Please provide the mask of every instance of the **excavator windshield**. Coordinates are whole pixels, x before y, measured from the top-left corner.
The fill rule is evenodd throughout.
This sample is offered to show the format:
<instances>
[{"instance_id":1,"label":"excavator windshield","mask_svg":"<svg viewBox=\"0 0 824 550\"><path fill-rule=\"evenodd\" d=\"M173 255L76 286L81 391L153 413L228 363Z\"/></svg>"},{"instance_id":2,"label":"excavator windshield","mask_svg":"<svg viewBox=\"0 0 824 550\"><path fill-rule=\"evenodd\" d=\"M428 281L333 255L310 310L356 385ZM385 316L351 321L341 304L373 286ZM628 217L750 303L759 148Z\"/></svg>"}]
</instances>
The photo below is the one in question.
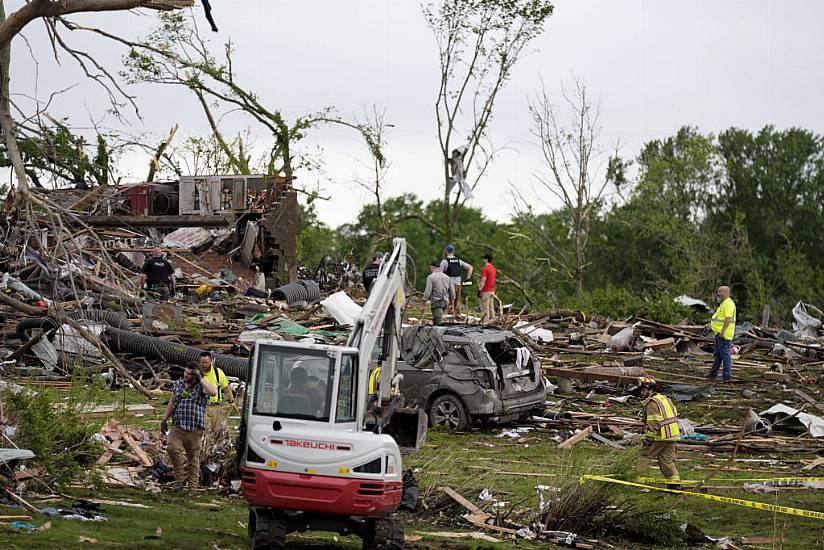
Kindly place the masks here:
<instances>
[{"instance_id":1,"label":"excavator windshield","mask_svg":"<svg viewBox=\"0 0 824 550\"><path fill-rule=\"evenodd\" d=\"M261 346L257 374L252 414L319 421L329 421L335 357L324 350L298 349L286 351L282 347L275 349Z\"/></svg>"}]
</instances>

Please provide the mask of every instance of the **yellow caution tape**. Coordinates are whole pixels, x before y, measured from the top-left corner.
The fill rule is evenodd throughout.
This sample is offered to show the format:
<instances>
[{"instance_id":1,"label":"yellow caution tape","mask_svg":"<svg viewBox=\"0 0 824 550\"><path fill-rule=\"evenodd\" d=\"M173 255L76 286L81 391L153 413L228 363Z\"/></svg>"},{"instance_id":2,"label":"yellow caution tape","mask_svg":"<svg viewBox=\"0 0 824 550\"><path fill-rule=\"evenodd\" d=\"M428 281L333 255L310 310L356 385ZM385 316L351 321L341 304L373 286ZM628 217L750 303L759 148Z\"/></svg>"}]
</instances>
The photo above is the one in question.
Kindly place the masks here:
<instances>
[{"instance_id":1,"label":"yellow caution tape","mask_svg":"<svg viewBox=\"0 0 824 550\"><path fill-rule=\"evenodd\" d=\"M772 482L781 483L804 482L815 482L824 481L824 477L776 477L772 478L710 478L706 483L712 482ZM645 477L638 477L637 480L649 483L673 483L663 478ZM682 480L678 483L685 484L692 484L705 483L703 480Z\"/></svg>"},{"instance_id":2,"label":"yellow caution tape","mask_svg":"<svg viewBox=\"0 0 824 550\"><path fill-rule=\"evenodd\" d=\"M779 513L816 519L824 520L824 512L801 509L723 496L672 489L631 482L604 476L589 475L585 475L580 478L581 484L588 480L592 480L644 488L651 490L697 497L724 503Z\"/></svg>"}]
</instances>

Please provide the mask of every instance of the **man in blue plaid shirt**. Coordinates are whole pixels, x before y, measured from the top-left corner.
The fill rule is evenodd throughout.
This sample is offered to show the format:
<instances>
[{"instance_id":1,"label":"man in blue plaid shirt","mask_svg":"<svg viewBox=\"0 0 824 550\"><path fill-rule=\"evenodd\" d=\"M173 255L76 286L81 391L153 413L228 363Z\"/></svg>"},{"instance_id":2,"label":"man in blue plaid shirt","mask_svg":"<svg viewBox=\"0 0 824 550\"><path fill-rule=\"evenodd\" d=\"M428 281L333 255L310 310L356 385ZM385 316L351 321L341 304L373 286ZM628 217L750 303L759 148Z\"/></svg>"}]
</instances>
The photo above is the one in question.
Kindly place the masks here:
<instances>
[{"instance_id":1,"label":"man in blue plaid shirt","mask_svg":"<svg viewBox=\"0 0 824 550\"><path fill-rule=\"evenodd\" d=\"M168 428L168 419L172 417L172 428L168 435L167 451L174 468L176 480L175 490L182 490L188 480L189 496L196 496L199 484L200 462L199 454L201 441L205 428L206 409L210 398L218 393L215 386L205 379L196 362L186 366L183 379L175 381L172 391L172 397L167 406L161 425L161 431L166 435Z\"/></svg>"}]
</instances>

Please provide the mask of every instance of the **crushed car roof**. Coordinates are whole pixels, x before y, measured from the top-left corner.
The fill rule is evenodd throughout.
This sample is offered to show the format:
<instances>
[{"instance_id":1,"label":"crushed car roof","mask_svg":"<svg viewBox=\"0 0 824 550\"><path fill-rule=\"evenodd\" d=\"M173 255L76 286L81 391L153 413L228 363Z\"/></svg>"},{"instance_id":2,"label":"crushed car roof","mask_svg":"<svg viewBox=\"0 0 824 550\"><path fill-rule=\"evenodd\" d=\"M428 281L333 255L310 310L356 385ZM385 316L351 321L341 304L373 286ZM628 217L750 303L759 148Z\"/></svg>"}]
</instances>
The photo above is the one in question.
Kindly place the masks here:
<instances>
[{"instance_id":1,"label":"crushed car roof","mask_svg":"<svg viewBox=\"0 0 824 550\"><path fill-rule=\"evenodd\" d=\"M470 325L442 325L438 326L428 326L429 329L440 334L444 341L462 341L491 342L504 340L515 336L513 332L494 326ZM422 326L413 328L422 328Z\"/></svg>"}]
</instances>

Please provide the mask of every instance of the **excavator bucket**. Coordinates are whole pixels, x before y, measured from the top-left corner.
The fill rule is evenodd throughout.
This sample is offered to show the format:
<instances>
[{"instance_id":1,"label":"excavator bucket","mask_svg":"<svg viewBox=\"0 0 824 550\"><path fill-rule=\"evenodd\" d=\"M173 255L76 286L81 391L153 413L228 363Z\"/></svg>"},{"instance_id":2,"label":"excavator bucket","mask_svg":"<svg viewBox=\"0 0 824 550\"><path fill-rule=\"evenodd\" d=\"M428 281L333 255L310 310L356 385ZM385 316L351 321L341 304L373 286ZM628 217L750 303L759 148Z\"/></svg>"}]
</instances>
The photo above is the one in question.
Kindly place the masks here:
<instances>
[{"instance_id":1,"label":"excavator bucket","mask_svg":"<svg viewBox=\"0 0 824 550\"><path fill-rule=\"evenodd\" d=\"M396 441L399 447L419 449L424 442L426 438L428 423L428 417L424 410L416 408L396 408L392 413L390 421L385 427L383 432L393 437Z\"/></svg>"}]
</instances>

